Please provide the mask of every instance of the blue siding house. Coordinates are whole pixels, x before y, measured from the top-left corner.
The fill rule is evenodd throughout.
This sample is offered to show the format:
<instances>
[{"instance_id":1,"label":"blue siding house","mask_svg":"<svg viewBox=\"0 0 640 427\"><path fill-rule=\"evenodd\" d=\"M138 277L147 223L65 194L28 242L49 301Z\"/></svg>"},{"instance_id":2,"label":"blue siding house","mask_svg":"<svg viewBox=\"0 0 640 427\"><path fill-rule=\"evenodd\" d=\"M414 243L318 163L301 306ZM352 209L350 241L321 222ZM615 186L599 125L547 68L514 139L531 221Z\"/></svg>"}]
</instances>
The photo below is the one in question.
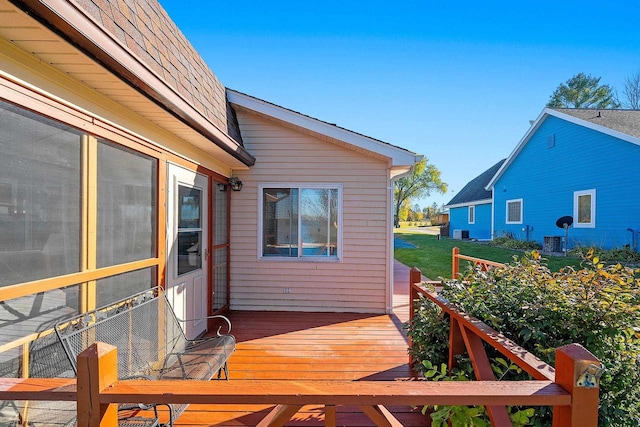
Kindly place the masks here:
<instances>
[{"instance_id":1,"label":"blue siding house","mask_svg":"<svg viewBox=\"0 0 640 427\"><path fill-rule=\"evenodd\" d=\"M455 230L468 231L468 239L489 240L492 238L492 191L485 188L504 162L504 159L499 162L466 184L446 206L449 208L450 220L450 232L453 237L457 237Z\"/></svg>"},{"instance_id":2,"label":"blue siding house","mask_svg":"<svg viewBox=\"0 0 640 427\"><path fill-rule=\"evenodd\" d=\"M637 250L640 226L640 110L550 109L546 108L485 188L493 191L494 219L493 236L512 235L516 238L535 240L541 244L564 241L565 230L555 226L559 217L570 216L574 219L568 231L568 249L578 245L611 249L628 245Z\"/></svg>"}]
</instances>

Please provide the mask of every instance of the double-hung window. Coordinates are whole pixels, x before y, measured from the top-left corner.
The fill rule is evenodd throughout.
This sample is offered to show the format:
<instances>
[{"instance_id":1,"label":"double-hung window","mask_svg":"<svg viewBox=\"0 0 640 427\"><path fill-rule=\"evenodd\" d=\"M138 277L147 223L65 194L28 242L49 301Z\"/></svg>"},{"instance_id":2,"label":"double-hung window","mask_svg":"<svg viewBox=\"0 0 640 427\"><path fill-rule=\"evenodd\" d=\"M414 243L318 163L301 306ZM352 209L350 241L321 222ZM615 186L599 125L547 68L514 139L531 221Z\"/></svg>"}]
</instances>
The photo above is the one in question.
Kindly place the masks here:
<instances>
[{"instance_id":1,"label":"double-hung window","mask_svg":"<svg viewBox=\"0 0 640 427\"><path fill-rule=\"evenodd\" d=\"M590 190L578 191L574 192L574 221L573 226L576 228L594 228L595 226L596 189L591 189Z\"/></svg>"},{"instance_id":2,"label":"double-hung window","mask_svg":"<svg viewBox=\"0 0 640 427\"><path fill-rule=\"evenodd\" d=\"M475 224L475 205L471 205L469 206L468 207L468 224Z\"/></svg>"},{"instance_id":3,"label":"double-hung window","mask_svg":"<svg viewBox=\"0 0 640 427\"><path fill-rule=\"evenodd\" d=\"M316 259L339 260L341 252L341 205L342 189L340 185L293 185L270 184L260 186L260 225L260 258Z\"/></svg>"},{"instance_id":4,"label":"double-hung window","mask_svg":"<svg viewBox=\"0 0 640 427\"><path fill-rule=\"evenodd\" d=\"M506 224L523 224L523 199L514 199L512 200L506 200Z\"/></svg>"}]
</instances>

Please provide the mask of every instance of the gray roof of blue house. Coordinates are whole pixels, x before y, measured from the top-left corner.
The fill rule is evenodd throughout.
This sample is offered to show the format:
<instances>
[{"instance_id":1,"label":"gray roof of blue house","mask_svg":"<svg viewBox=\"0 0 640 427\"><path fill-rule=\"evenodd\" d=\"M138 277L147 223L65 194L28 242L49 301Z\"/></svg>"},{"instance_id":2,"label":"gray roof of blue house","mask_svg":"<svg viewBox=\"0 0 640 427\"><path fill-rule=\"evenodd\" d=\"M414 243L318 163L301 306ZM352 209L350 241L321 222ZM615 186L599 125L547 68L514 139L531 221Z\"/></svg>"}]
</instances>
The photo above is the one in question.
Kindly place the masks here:
<instances>
[{"instance_id":1,"label":"gray roof of blue house","mask_svg":"<svg viewBox=\"0 0 640 427\"><path fill-rule=\"evenodd\" d=\"M640 139L640 110L606 109L580 109L558 108L551 109L577 118L635 137Z\"/></svg>"},{"instance_id":2,"label":"gray roof of blue house","mask_svg":"<svg viewBox=\"0 0 640 427\"><path fill-rule=\"evenodd\" d=\"M484 189L502 165L506 159L503 159L465 185L451 200L446 206L452 206L462 204L466 204L478 201L490 199L492 198L492 191Z\"/></svg>"}]
</instances>

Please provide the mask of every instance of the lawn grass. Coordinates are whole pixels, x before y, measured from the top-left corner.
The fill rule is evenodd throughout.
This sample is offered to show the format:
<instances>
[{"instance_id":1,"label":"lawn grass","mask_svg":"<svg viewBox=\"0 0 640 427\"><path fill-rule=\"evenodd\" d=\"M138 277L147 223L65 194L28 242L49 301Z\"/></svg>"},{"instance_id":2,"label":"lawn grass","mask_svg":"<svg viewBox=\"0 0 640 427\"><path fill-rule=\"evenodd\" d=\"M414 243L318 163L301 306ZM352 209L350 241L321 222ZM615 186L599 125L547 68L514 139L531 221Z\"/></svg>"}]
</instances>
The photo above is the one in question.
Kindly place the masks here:
<instances>
[{"instance_id":1,"label":"lawn grass","mask_svg":"<svg viewBox=\"0 0 640 427\"><path fill-rule=\"evenodd\" d=\"M395 249L395 259L410 267L418 267L424 276L434 280L451 277L451 263L452 249L458 246L461 254L493 261L503 263L512 262L514 256L523 257L523 252L505 249L475 242L455 240L448 238L437 240L436 236L426 234L397 231L395 236L413 244L417 248L405 249ZM582 259L573 257L555 256L546 256L547 264L552 271L556 271L565 266L570 265L578 268ZM460 270L464 271L467 267L461 261Z\"/></svg>"}]
</instances>

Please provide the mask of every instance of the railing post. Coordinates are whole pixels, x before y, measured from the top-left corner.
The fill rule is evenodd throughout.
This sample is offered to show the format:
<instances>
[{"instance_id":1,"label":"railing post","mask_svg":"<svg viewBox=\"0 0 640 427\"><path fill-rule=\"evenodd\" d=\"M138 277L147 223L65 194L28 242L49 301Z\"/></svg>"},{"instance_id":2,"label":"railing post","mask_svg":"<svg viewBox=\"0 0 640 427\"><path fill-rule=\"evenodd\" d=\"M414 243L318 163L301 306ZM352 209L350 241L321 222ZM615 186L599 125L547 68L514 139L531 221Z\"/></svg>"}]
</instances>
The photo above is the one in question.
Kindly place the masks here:
<instances>
[{"instance_id":1,"label":"railing post","mask_svg":"<svg viewBox=\"0 0 640 427\"><path fill-rule=\"evenodd\" d=\"M458 256L460 252L460 250L457 246L452 249L452 274L451 279L455 281L458 277L459 273L459 260Z\"/></svg>"},{"instance_id":2,"label":"railing post","mask_svg":"<svg viewBox=\"0 0 640 427\"><path fill-rule=\"evenodd\" d=\"M118 423L117 404L100 404L100 392L118 380L117 363L117 350L114 346L100 342L93 344L77 356L77 426L82 427L116 427Z\"/></svg>"},{"instance_id":3,"label":"railing post","mask_svg":"<svg viewBox=\"0 0 640 427\"><path fill-rule=\"evenodd\" d=\"M418 293L414 286L422 282L422 275L421 270L414 266L410 271L409 280L409 324L412 326L415 312L415 301L419 298ZM413 362L414 362L412 354L412 339L409 335L409 365L412 370L413 368Z\"/></svg>"},{"instance_id":4,"label":"railing post","mask_svg":"<svg viewBox=\"0 0 640 427\"><path fill-rule=\"evenodd\" d=\"M556 364L555 383L559 385L572 395L572 406L555 406L553 412L553 427L596 427L598 423L599 389L598 378L586 386L584 384L578 385L580 379L594 365L598 370L601 366L598 359L583 347L577 344L570 344L556 349Z\"/></svg>"}]
</instances>

